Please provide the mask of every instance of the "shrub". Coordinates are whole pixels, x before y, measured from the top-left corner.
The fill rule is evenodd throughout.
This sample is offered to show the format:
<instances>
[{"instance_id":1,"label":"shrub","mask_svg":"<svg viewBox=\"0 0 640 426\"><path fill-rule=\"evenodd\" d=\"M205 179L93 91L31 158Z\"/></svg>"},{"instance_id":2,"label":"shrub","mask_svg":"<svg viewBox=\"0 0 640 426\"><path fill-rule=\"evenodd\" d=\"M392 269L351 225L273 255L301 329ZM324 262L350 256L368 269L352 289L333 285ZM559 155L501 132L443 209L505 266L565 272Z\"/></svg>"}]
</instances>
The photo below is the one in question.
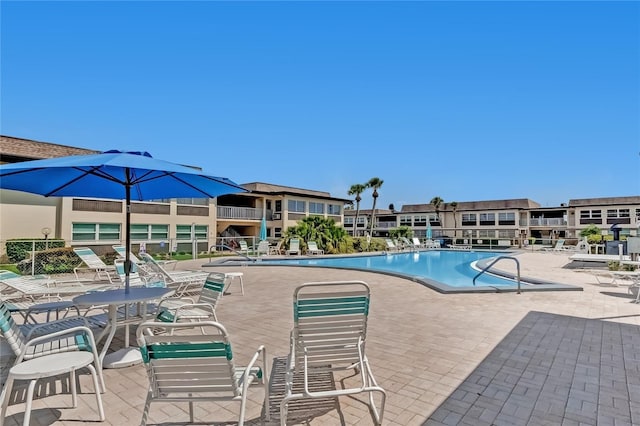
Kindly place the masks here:
<instances>
[{"instance_id":1,"label":"shrub","mask_svg":"<svg viewBox=\"0 0 640 426\"><path fill-rule=\"evenodd\" d=\"M36 252L35 259L26 259L19 262L16 266L21 274L31 274L32 270L37 274L48 274L69 273L81 263L81 259L74 253L72 247L62 247Z\"/></svg>"},{"instance_id":2,"label":"shrub","mask_svg":"<svg viewBox=\"0 0 640 426\"><path fill-rule=\"evenodd\" d=\"M65 245L65 240L60 240L50 239L45 241L44 239L40 240L36 240L30 239L26 240L22 239L18 239L14 240L7 240L6 245L7 255L11 263L17 263L25 259L29 258L34 248L34 240L35 242L35 251L37 252L45 250L48 246L49 249L64 247Z\"/></svg>"}]
</instances>

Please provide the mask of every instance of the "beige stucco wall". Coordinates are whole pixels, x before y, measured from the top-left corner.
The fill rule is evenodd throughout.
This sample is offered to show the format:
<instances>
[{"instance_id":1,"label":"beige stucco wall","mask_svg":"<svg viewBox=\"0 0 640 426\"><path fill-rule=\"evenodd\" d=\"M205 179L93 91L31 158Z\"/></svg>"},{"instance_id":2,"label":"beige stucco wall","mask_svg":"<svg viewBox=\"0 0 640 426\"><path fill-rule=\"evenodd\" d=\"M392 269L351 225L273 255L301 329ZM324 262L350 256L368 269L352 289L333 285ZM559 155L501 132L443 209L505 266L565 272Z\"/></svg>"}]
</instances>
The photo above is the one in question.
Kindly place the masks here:
<instances>
[{"instance_id":1,"label":"beige stucco wall","mask_svg":"<svg viewBox=\"0 0 640 426\"><path fill-rule=\"evenodd\" d=\"M56 237L56 206L46 205L25 205L0 203L0 241L5 241L9 239L24 238L42 239L45 236L41 233L42 228L48 227L51 231L50 238ZM0 247L5 247L1 243Z\"/></svg>"}]
</instances>

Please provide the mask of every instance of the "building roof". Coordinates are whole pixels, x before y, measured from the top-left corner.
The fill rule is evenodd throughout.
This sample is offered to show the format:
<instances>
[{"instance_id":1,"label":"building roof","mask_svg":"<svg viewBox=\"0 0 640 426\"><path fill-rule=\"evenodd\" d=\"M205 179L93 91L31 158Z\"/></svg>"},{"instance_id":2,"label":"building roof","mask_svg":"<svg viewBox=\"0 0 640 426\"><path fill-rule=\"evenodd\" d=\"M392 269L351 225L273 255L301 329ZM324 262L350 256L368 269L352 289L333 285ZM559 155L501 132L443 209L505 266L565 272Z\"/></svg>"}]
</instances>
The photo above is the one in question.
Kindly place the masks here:
<instances>
[{"instance_id":1,"label":"building roof","mask_svg":"<svg viewBox=\"0 0 640 426\"><path fill-rule=\"evenodd\" d=\"M100 151L91 150L51 143L0 135L0 162L5 163L9 163L34 160L39 159L51 158L74 155L86 155L99 153Z\"/></svg>"},{"instance_id":2,"label":"building roof","mask_svg":"<svg viewBox=\"0 0 640 426\"><path fill-rule=\"evenodd\" d=\"M463 202L457 202L456 211L462 211L485 210L514 209L524 209L539 208L540 204L529 199L508 199L504 200L471 201ZM424 204L406 205L402 206L401 213L435 212L435 207L431 204ZM439 209L441 211L452 211L453 209L450 203L444 202Z\"/></svg>"},{"instance_id":3,"label":"building roof","mask_svg":"<svg viewBox=\"0 0 640 426\"><path fill-rule=\"evenodd\" d=\"M633 204L635 205L640 204L640 196L626 196L622 197L608 197L598 198L576 199L569 200L569 207L593 206L604 205L611 206L616 205Z\"/></svg>"},{"instance_id":4,"label":"building roof","mask_svg":"<svg viewBox=\"0 0 640 426\"><path fill-rule=\"evenodd\" d=\"M330 199L346 203L352 201L345 198L332 197L330 193L323 191L319 191L285 186L259 182L253 182L251 183L247 183L241 184L241 186L255 194L284 195L296 195L314 198Z\"/></svg>"}]
</instances>

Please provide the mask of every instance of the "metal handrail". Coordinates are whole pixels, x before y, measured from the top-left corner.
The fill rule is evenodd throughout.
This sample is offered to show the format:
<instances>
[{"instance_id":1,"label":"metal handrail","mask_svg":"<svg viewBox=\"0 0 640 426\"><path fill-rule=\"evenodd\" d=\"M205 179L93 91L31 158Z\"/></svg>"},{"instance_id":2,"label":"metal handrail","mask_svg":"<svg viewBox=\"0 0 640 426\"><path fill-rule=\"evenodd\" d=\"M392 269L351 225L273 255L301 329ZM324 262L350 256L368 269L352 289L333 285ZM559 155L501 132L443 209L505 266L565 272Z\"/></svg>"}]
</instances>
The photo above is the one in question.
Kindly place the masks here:
<instances>
[{"instance_id":1,"label":"metal handrail","mask_svg":"<svg viewBox=\"0 0 640 426\"><path fill-rule=\"evenodd\" d=\"M221 248L226 249L235 253L239 256L244 258L249 261L256 262L256 259L242 253L229 246L222 244L218 244L220 245L213 245L209 247L209 260L211 263L211 256L212 248Z\"/></svg>"},{"instance_id":2,"label":"metal handrail","mask_svg":"<svg viewBox=\"0 0 640 426\"><path fill-rule=\"evenodd\" d=\"M501 259L511 259L516 262L517 270L517 286L518 284L517 294L521 294L520 271L520 266L519 261L515 257L509 256L498 256L491 262L480 271L473 279L473 285L476 286L476 279L490 268Z\"/></svg>"}]
</instances>

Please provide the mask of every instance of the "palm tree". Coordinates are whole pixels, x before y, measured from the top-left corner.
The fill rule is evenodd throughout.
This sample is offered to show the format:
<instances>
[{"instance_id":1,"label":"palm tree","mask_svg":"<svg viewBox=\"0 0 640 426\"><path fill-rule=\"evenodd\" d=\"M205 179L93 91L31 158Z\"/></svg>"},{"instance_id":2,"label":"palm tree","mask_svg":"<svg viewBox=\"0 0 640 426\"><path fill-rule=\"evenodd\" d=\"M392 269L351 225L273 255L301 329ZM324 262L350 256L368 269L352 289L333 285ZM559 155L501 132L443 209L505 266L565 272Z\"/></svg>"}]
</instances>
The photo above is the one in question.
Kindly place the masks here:
<instances>
[{"instance_id":1,"label":"palm tree","mask_svg":"<svg viewBox=\"0 0 640 426\"><path fill-rule=\"evenodd\" d=\"M457 220L456 215L458 203L456 201L449 203L449 205L452 208L454 221L454 240L456 236L457 223Z\"/></svg>"},{"instance_id":2,"label":"palm tree","mask_svg":"<svg viewBox=\"0 0 640 426\"><path fill-rule=\"evenodd\" d=\"M440 222L441 227L443 223L441 223L439 214L440 210L440 206L444 203L444 201L441 197L437 196L433 198L432 198L430 202L435 208L438 222Z\"/></svg>"},{"instance_id":3,"label":"palm tree","mask_svg":"<svg viewBox=\"0 0 640 426\"><path fill-rule=\"evenodd\" d=\"M377 191L383 184L383 180L379 179L378 176L370 179L367 183L367 187L373 189L372 198L373 196L373 203L371 217L370 230L369 232L372 237L373 235L373 230L375 215L375 211L377 199L379 195Z\"/></svg>"},{"instance_id":4,"label":"palm tree","mask_svg":"<svg viewBox=\"0 0 640 426\"><path fill-rule=\"evenodd\" d=\"M355 195L356 207L356 212L354 225L353 232L354 237L358 235L358 229L357 229L359 214L361 198L361 194L368 188L365 184L353 184L348 191L348 195L352 196Z\"/></svg>"}]
</instances>

